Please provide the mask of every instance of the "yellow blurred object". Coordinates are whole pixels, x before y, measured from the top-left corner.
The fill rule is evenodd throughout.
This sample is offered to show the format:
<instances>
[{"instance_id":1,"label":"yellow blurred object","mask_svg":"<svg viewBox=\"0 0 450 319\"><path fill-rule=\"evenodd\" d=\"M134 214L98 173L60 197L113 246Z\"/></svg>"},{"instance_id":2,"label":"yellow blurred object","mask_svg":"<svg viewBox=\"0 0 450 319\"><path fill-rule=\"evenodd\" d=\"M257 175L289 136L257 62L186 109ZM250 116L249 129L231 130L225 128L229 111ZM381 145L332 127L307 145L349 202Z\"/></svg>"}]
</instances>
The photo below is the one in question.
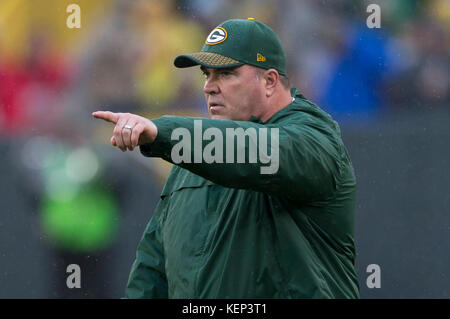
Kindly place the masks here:
<instances>
[{"instance_id":1,"label":"yellow blurred object","mask_svg":"<svg viewBox=\"0 0 450 319\"><path fill-rule=\"evenodd\" d=\"M68 28L66 22L69 15L66 11L68 5L75 2L72 0L42 0L38 1L22 0L2 0L0 3L0 55L19 60L26 58L33 37L45 37L56 49L65 50L68 55L76 53L79 47L79 41L84 36L97 24L101 16L108 12L108 8L114 2L111 0L98 0L94 1L86 0L76 0L81 9L82 28L78 29L72 29Z\"/></svg>"},{"instance_id":2,"label":"yellow blurred object","mask_svg":"<svg viewBox=\"0 0 450 319\"><path fill-rule=\"evenodd\" d=\"M24 57L27 46L27 37L29 30L29 9L30 1L22 0L7 0L0 2L0 56L5 56L8 58L15 57L19 59Z\"/></svg>"},{"instance_id":3,"label":"yellow blurred object","mask_svg":"<svg viewBox=\"0 0 450 319\"><path fill-rule=\"evenodd\" d=\"M200 50L205 36L204 31L196 24L171 9L169 5L164 2L151 0L147 1L137 1L135 6L139 8L130 18L134 25L135 32L143 41L143 54L137 68L138 78L137 89L145 104L150 106L153 111L164 108L179 95L181 87L186 85L200 89L203 83L203 78L200 71L194 76L195 70L188 75L175 68L173 64L174 59L178 54L196 52Z\"/></svg>"},{"instance_id":4,"label":"yellow blurred object","mask_svg":"<svg viewBox=\"0 0 450 319\"><path fill-rule=\"evenodd\" d=\"M439 19L443 26L446 33L450 32L450 1L446 0L439 0L437 1L433 1L429 3L431 8L430 7L430 11L435 18Z\"/></svg>"}]
</instances>

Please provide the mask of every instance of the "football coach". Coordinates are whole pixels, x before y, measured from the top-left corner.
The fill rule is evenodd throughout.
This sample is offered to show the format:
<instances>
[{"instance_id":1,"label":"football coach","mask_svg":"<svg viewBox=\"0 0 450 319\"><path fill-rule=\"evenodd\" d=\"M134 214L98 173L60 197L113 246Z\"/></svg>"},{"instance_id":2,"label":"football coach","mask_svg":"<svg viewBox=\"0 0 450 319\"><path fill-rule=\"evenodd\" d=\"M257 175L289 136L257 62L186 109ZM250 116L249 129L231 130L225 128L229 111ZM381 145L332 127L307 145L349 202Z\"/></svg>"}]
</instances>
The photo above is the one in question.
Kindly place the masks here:
<instances>
[{"instance_id":1,"label":"football coach","mask_svg":"<svg viewBox=\"0 0 450 319\"><path fill-rule=\"evenodd\" d=\"M102 111L94 112L93 116L115 124L111 144L124 151L139 147L143 156L161 158L174 164L160 196L159 202L138 246L136 259L132 266L125 294L128 298L359 298L359 287L355 270L354 219L356 181L352 164L342 140L338 124L326 113L290 85L287 77L285 53L278 37L272 29L253 18L226 20L211 31L200 52L180 55L174 59L175 66L181 68L199 66L205 77L204 92L210 118L163 116L152 120L133 114Z\"/></svg>"}]
</instances>

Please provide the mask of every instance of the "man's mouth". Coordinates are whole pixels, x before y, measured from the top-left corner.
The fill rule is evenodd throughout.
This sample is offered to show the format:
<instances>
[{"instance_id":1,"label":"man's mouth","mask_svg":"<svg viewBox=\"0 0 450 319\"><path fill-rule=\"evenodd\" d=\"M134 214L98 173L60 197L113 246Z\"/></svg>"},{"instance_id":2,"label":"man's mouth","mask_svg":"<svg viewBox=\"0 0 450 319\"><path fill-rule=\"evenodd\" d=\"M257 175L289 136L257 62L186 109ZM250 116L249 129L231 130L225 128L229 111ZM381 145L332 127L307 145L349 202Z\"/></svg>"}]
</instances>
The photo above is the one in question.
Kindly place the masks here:
<instances>
[{"instance_id":1,"label":"man's mouth","mask_svg":"<svg viewBox=\"0 0 450 319\"><path fill-rule=\"evenodd\" d=\"M219 110L224 107L223 105L216 103L210 103L209 106L209 108L211 112L212 113Z\"/></svg>"}]
</instances>

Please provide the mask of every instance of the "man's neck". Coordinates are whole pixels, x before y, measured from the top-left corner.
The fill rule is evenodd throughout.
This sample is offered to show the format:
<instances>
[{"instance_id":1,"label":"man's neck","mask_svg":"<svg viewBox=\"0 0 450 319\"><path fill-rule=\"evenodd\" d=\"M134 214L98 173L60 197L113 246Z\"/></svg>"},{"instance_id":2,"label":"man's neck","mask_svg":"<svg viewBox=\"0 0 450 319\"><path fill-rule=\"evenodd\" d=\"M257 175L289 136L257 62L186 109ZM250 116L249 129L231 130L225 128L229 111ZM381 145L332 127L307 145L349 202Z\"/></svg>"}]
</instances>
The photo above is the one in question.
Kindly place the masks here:
<instances>
[{"instance_id":1,"label":"man's neck","mask_svg":"<svg viewBox=\"0 0 450 319\"><path fill-rule=\"evenodd\" d=\"M270 99L269 104L268 111L261 117L261 121L264 123L270 119L274 114L283 109L289 105L293 102L293 98L290 93L290 89L283 89L278 93L276 94Z\"/></svg>"}]
</instances>

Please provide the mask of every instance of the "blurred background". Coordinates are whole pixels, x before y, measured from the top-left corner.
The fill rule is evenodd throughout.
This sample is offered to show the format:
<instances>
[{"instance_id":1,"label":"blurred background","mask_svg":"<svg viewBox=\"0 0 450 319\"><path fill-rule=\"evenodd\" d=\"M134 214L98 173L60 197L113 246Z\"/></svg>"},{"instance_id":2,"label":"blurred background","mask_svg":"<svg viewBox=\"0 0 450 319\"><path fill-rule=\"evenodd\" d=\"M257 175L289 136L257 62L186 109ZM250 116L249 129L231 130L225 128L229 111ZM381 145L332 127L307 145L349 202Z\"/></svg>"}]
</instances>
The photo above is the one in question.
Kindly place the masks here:
<instances>
[{"instance_id":1,"label":"blurred background","mask_svg":"<svg viewBox=\"0 0 450 319\"><path fill-rule=\"evenodd\" d=\"M108 144L113 126L91 118L94 110L132 112L151 118L165 114L207 116L202 89L203 77L199 68L175 69L173 59L177 54L199 51L206 36L217 25L226 19L252 17L269 25L278 33L286 50L291 84L333 116L340 124L344 141L352 158L358 182L355 237L357 252L356 263L362 298L450 298L450 85L449 68L450 0L343 1L293 0L133 0L40 0L0 0L0 298L122 298L139 239L153 212L171 165L160 160L145 158L138 151L123 153ZM381 28L368 29L366 8L371 2L381 6ZM78 264L81 268L81 289L69 289L66 285L68 264ZM81 28L68 29L66 7L75 2L81 9ZM368 288L366 282L369 264L378 264L381 270L381 288Z\"/></svg>"}]
</instances>

